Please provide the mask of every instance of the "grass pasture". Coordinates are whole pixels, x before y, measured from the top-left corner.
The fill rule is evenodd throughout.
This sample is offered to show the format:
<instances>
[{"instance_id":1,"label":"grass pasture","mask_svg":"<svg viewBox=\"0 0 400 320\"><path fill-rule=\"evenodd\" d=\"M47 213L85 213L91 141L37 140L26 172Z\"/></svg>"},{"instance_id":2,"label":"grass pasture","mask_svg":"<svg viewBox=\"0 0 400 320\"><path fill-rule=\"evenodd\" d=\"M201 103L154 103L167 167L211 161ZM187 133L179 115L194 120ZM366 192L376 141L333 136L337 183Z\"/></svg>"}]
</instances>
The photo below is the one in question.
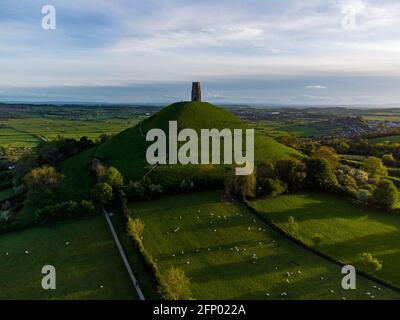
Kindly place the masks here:
<instances>
[{"instance_id":1,"label":"grass pasture","mask_svg":"<svg viewBox=\"0 0 400 320\"><path fill-rule=\"evenodd\" d=\"M306 243L312 246L312 236L316 233L323 235L323 240L318 249L336 259L363 269L358 257L360 253L369 252L383 261L383 269L374 275L400 288L400 274L399 270L400 262L400 217L356 204L350 200L332 194L316 193L302 193L295 195L286 195L253 201L252 206L284 230L289 217L293 216L299 226L296 236Z\"/></svg>"},{"instance_id":2,"label":"grass pasture","mask_svg":"<svg viewBox=\"0 0 400 320\"><path fill-rule=\"evenodd\" d=\"M129 127L133 126L137 123L138 119L115 119L93 120L75 120L53 117L32 117L28 118L17 118L0 121L0 146L19 146L33 147L37 145L41 140L39 136L49 140L53 140L59 136L70 138L78 139L84 136L94 140L98 138L101 134L113 135L118 133Z\"/></svg>"},{"instance_id":3,"label":"grass pasture","mask_svg":"<svg viewBox=\"0 0 400 320\"><path fill-rule=\"evenodd\" d=\"M341 273L339 267L299 247L267 226L241 205L221 201L221 194L216 192L205 192L192 194L173 196L151 201L131 204L134 216L139 218L145 223L144 245L156 260L162 273L174 266L182 268L191 280L192 291L195 299L282 299L281 293L287 292L287 299L372 299L365 293L371 291L376 299L400 299L400 295L384 288L379 291L373 289L374 282L358 277L358 290L349 292L341 289Z\"/></svg>"},{"instance_id":4,"label":"grass pasture","mask_svg":"<svg viewBox=\"0 0 400 320\"><path fill-rule=\"evenodd\" d=\"M109 230L103 218L99 216L91 219L70 221L49 226L33 228L20 232L0 235L0 300L6 299L137 299L135 292ZM44 265L52 265L56 268L57 290L43 290L41 286L42 275L41 270ZM27 249L29 254L24 253Z\"/></svg>"},{"instance_id":5,"label":"grass pasture","mask_svg":"<svg viewBox=\"0 0 400 320\"><path fill-rule=\"evenodd\" d=\"M381 142L389 142L400 143L400 135L394 135L392 136L388 136L375 138L371 139L371 141L380 143Z\"/></svg>"},{"instance_id":6,"label":"grass pasture","mask_svg":"<svg viewBox=\"0 0 400 320\"><path fill-rule=\"evenodd\" d=\"M28 132L18 130L12 127L8 126L0 126L0 147L5 147L9 146L20 147L22 146L27 147L33 147L37 145L41 140Z\"/></svg>"}]
</instances>

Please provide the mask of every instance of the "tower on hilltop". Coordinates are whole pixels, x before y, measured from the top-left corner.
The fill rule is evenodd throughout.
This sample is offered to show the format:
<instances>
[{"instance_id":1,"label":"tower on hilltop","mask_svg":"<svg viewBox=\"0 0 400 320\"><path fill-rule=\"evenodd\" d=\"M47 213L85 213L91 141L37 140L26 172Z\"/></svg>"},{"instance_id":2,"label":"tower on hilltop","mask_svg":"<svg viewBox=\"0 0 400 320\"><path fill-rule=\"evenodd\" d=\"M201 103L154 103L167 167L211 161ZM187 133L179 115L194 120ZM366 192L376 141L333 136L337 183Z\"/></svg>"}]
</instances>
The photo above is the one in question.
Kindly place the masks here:
<instances>
[{"instance_id":1,"label":"tower on hilltop","mask_svg":"<svg viewBox=\"0 0 400 320\"><path fill-rule=\"evenodd\" d=\"M201 102L201 89L200 82L193 82L192 85L192 97L191 101L194 102Z\"/></svg>"}]
</instances>

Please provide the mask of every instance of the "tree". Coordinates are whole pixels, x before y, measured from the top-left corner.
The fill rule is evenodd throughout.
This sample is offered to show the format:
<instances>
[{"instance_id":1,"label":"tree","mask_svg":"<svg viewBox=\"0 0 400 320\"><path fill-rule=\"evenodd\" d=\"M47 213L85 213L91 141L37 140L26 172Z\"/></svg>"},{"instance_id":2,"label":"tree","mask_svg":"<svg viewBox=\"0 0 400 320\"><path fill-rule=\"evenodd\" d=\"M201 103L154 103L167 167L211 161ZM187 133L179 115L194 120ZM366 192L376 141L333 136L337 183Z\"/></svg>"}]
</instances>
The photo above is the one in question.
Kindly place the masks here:
<instances>
[{"instance_id":1,"label":"tree","mask_svg":"<svg viewBox=\"0 0 400 320\"><path fill-rule=\"evenodd\" d=\"M257 191L257 195L261 196L272 195L274 196L282 193L286 190L287 186L283 182L279 180L277 171L273 162L271 161L265 161L257 166L256 173Z\"/></svg>"},{"instance_id":2,"label":"tree","mask_svg":"<svg viewBox=\"0 0 400 320\"><path fill-rule=\"evenodd\" d=\"M370 253L363 253L361 254L360 255L360 259L363 265L370 271L378 271L382 270L383 266L383 262L379 260Z\"/></svg>"},{"instance_id":3,"label":"tree","mask_svg":"<svg viewBox=\"0 0 400 320\"><path fill-rule=\"evenodd\" d=\"M323 238L323 235L319 234L320 233L315 233L314 235L313 233L312 240L313 244L315 247L320 246L318 245L322 242Z\"/></svg>"},{"instance_id":4,"label":"tree","mask_svg":"<svg viewBox=\"0 0 400 320\"><path fill-rule=\"evenodd\" d=\"M103 182L107 183L110 187L111 186L114 191L118 191L122 188L124 184L124 180L122 175L117 169L113 167L109 167L107 170L105 175L103 179Z\"/></svg>"},{"instance_id":5,"label":"tree","mask_svg":"<svg viewBox=\"0 0 400 320\"><path fill-rule=\"evenodd\" d=\"M381 179L372 194L372 201L376 204L385 209L393 209L396 204L398 200L398 193L397 189L392 181L385 179Z\"/></svg>"},{"instance_id":6,"label":"tree","mask_svg":"<svg viewBox=\"0 0 400 320\"><path fill-rule=\"evenodd\" d=\"M341 140L339 141L338 141L335 147L337 151L338 152L342 154L344 154L348 152L350 147L350 145L345 141Z\"/></svg>"},{"instance_id":7,"label":"tree","mask_svg":"<svg viewBox=\"0 0 400 320\"><path fill-rule=\"evenodd\" d=\"M237 194L241 195L244 200L248 197L252 198L256 196L256 178L254 174L253 172L253 174L244 176L235 176L233 180L233 184L234 192Z\"/></svg>"},{"instance_id":8,"label":"tree","mask_svg":"<svg viewBox=\"0 0 400 320\"><path fill-rule=\"evenodd\" d=\"M382 156L382 162L386 165L390 166L394 165L396 161L393 156L392 154L386 154Z\"/></svg>"},{"instance_id":9,"label":"tree","mask_svg":"<svg viewBox=\"0 0 400 320\"><path fill-rule=\"evenodd\" d=\"M308 155L309 155L313 154L316 150L318 146L319 145L315 142L311 141L304 143L303 152Z\"/></svg>"},{"instance_id":10,"label":"tree","mask_svg":"<svg viewBox=\"0 0 400 320\"><path fill-rule=\"evenodd\" d=\"M335 168L339 166L340 162L340 158L336 152L337 151L333 148L328 146L321 146L320 148L315 151L312 155L312 157L317 158L325 159L326 160L331 164L332 168Z\"/></svg>"},{"instance_id":11,"label":"tree","mask_svg":"<svg viewBox=\"0 0 400 320\"><path fill-rule=\"evenodd\" d=\"M23 179L26 186L31 194L47 194L51 193L58 188L62 180L63 175L57 172L55 168L47 165L32 169Z\"/></svg>"},{"instance_id":12,"label":"tree","mask_svg":"<svg viewBox=\"0 0 400 320\"><path fill-rule=\"evenodd\" d=\"M319 158L310 158L307 162L307 175L309 183L312 187L319 189L325 190L329 190L337 186L338 182L336 177L329 162L325 159Z\"/></svg>"},{"instance_id":13,"label":"tree","mask_svg":"<svg viewBox=\"0 0 400 320\"><path fill-rule=\"evenodd\" d=\"M146 189L144 185L141 181L129 181L127 188L127 194L128 198L133 199L131 198L140 199L144 199L146 196Z\"/></svg>"},{"instance_id":14,"label":"tree","mask_svg":"<svg viewBox=\"0 0 400 320\"><path fill-rule=\"evenodd\" d=\"M287 225L287 229L291 235L296 234L298 230L299 226L297 222L296 222L294 217L292 216L291 215L288 219Z\"/></svg>"},{"instance_id":15,"label":"tree","mask_svg":"<svg viewBox=\"0 0 400 320\"><path fill-rule=\"evenodd\" d=\"M91 193L92 200L97 204L103 206L108 203L112 200L113 193L112 192L112 187L106 183L98 183L92 188Z\"/></svg>"},{"instance_id":16,"label":"tree","mask_svg":"<svg viewBox=\"0 0 400 320\"><path fill-rule=\"evenodd\" d=\"M364 170L371 174L372 176L377 177L383 176L387 176L388 174L387 170L383 164L381 159L374 157L369 157L363 162L363 166Z\"/></svg>"},{"instance_id":17,"label":"tree","mask_svg":"<svg viewBox=\"0 0 400 320\"><path fill-rule=\"evenodd\" d=\"M31 155L28 155L21 157L16 164L14 169L13 172L16 179L19 180L22 178L29 172L34 168L38 166L38 163L37 158Z\"/></svg>"},{"instance_id":18,"label":"tree","mask_svg":"<svg viewBox=\"0 0 400 320\"><path fill-rule=\"evenodd\" d=\"M280 137L279 136L278 141L281 143L292 148L297 149L301 149L302 145L303 145L301 140L294 135L284 135Z\"/></svg>"},{"instance_id":19,"label":"tree","mask_svg":"<svg viewBox=\"0 0 400 320\"><path fill-rule=\"evenodd\" d=\"M306 165L302 161L294 159L287 159L283 160L276 161L276 166L280 179L286 183L288 187L289 191L294 192L300 190L304 187L304 182L306 178Z\"/></svg>"},{"instance_id":20,"label":"tree","mask_svg":"<svg viewBox=\"0 0 400 320\"><path fill-rule=\"evenodd\" d=\"M192 298L192 295L190 287L190 281L185 274L183 270L174 267L169 269L163 278L160 290L162 295L163 299L168 300L188 300Z\"/></svg>"},{"instance_id":21,"label":"tree","mask_svg":"<svg viewBox=\"0 0 400 320\"><path fill-rule=\"evenodd\" d=\"M133 219L129 217L128 220L127 224L128 234L138 239L142 240L143 236L143 233L145 225L142 223L140 219Z\"/></svg>"}]
</instances>

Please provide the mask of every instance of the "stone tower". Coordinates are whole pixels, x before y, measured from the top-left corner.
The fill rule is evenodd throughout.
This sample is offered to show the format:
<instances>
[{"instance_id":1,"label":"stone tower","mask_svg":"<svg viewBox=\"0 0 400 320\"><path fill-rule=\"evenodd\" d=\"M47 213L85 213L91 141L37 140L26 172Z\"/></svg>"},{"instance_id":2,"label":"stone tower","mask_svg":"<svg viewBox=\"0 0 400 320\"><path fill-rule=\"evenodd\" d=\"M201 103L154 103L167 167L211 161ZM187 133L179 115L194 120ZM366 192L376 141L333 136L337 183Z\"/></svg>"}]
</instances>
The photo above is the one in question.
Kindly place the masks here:
<instances>
[{"instance_id":1,"label":"stone tower","mask_svg":"<svg viewBox=\"0 0 400 320\"><path fill-rule=\"evenodd\" d=\"M193 82L192 85L192 102L201 102L201 89L200 82Z\"/></svg>"}]
</instances>

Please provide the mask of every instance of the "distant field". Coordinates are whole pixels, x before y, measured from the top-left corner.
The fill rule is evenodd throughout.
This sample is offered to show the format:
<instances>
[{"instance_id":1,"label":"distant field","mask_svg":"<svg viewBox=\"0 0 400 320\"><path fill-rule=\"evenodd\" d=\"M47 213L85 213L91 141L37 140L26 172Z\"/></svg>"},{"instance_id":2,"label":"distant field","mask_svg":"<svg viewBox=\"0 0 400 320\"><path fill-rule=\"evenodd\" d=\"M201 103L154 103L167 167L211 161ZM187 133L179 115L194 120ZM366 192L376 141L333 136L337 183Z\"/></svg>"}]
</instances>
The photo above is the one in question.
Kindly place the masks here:
<instances>
[{"instance_id":1,"label":"distant field","mask_svg":"<svg viewBox=\"0 0 400 320\"><path fill-rule=\"evenodd\" d=\"M51 117L33 117L31 118L21 118L11 119L4 121L0 121L0 133L0 146L26 146L31 147L37 145L40 141L39 136L51 140L60 135L67 138L73 138L78 139L84 135L91 139L96 139L102 134L115 134L129 127L133 126L137 123L136 119L123 120L121 119L97 120L69 120L61 118Z\"/></svg>"},{"instance_id":2,"label":"distant field","mask_svg":"<svg viewBox=\"0 0 400 320\"><path fill-rule=\"evenodd\" d=\"M288 132L294 135L307 137L308 136L317 135L321 132L317 129L319 128L312 127L311 125L291 125L287 126L281 127L279 129L282 131Z\"/></svg>"},{"instance_id":3,"label":"distant field","mask_svg":"<svg viewBox=\"0 0 400 320\"><path fill-rule=\"evenodd\" d=\"M14 128L8 127L0 126L0 146L12 146L19 147L23 146L30 147L37 145L40 141L37 137L33 136L31 133L20 131Z\"/></svg>"},{"instance_id":4,"label":"distant field","mask_svg":"<svg viewBox=\"0 0 400 320\"><path fill-rule=\"evenodd\" d=\"M395 142L399 143L400 141L400 135L392 135L394 136L390 136L375 138L371 139L372 141L377 142L384 142L386 141L391 142Z\"/></svg>"},{"instance_id":5,"label":"distant field","mask_svg":"<svg viewBox=\"0 0 400 320\"><path fill-rule=\"evenodd\" d=\"M135 299L136 295L113 240L102 216L90 219L66 222L46 227L37 227L22 232L0 235L0 299ZM48 291L41 288L41 268L48 264L53 265L57 272L57 289ZM29 254L24 253L27 249Z\"/></svg>"},{"instance_id":6,"label":"distant field","mask_svg":"<svg viewBox=\"0 0 400 320\"><path fill-rule=\"evenodd\" d=\"M289 216L293 216L299 224L298 237L307 244L311 244L312 234L319 233L325 237L319 248L319 250L343 262L362 268L358 260L358 255L367 251L382 260L384 265L383 270L375 273L376 276L400 287L400 274L399 270L400 264L400 216L387 213L358 205L351 201L332 194L314 193L304 193L295 195L288 195L252 201L252 206L282 228L286 226Z\"/></svg>"},{"instance_id":7,"label":"distant field","mask_svg":"<svg viewBox=\"0 0 400 320\"><path fill-rule=\"evenodd\" d=\"M190 278L194 299L282 299L281 293L287 292L287 299L356 299L371 299L365 292L372 292L376 299L400 299L400 295L384 288L380 291L373 289L374 283L358 277L358 290L349 292L341 289L341 275L339 267L295 245L290 241L273 230L259 220L243 206L220 201L220 193L214 192L202 193L174 196L148 202L131 204L135 217L139 217L145 224L144 245L156 259L162 273L172 266L182 268ZM286 272L293 273L289 278Z\"/></svg>"},{"instance_id":8,"label":"distant field","mask_svg":"<svg viewBox=\"0 0 400 320\"><path fill-rule=\"evenodd\" d=\"M378 114L362 116L364 117L362 118L366 120L379 121L400 121L400 115L396 115L391 113L382 113L384 114L376 113Z\"/></svg>"}]
</instances>

